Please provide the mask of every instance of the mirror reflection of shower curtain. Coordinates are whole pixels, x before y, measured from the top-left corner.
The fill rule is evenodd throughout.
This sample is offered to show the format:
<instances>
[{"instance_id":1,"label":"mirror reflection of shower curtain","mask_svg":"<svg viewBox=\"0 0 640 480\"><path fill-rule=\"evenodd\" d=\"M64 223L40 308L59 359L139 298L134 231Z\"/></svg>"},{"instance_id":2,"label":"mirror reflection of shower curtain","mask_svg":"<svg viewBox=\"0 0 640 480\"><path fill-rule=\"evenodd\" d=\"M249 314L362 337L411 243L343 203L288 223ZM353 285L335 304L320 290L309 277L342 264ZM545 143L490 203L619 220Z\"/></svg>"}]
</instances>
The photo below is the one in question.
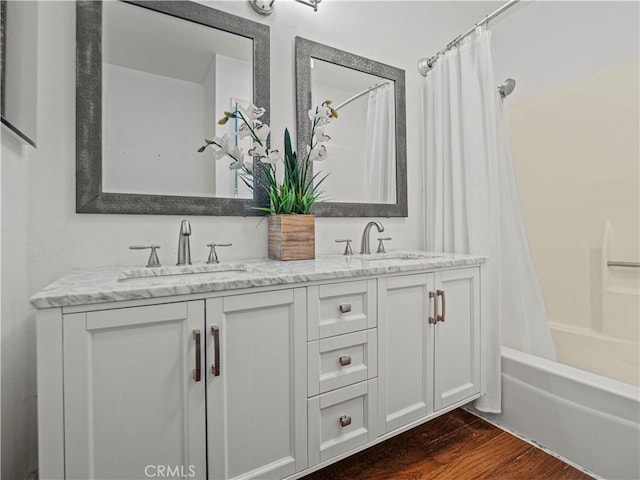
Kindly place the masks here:
<instances>
[{"instance_id":1,"label":"mirror reflection of shower curtain","mask_svg":"<svg viewBox=\"0 0 640 480\"><path fill-rule=\"evenodd\" d=\"M365 155L367 166L367 202L374 203L390 203L395 202L396 195L395 190L396 181L395 172L395 154L396 150L395 139L394 102L394 92L392 84L385 84L373 90L369 94L366 124Z\"/></svg>"},{"instance_id":2,"label":"mirror reflection of shower curtain","mask_svg":"<svg viewBox=\"0 0 640 480\"><path fill-rule=\"evenodd\" d=\"M506 123L494 76L490 30L479 28L474 34L439 58L427 76L424 92L425 184L426 189L425 230L426 248L435 252L468 253L488 256L482 288L488 292L483 310L487 315L483 318L482 341L483 381L488 392L475 404L482 411L496 412L500 410L500 337L506 346L549 359L556 358L541 292L531 258L522 218Z\"/></svg>"}]
</instances>

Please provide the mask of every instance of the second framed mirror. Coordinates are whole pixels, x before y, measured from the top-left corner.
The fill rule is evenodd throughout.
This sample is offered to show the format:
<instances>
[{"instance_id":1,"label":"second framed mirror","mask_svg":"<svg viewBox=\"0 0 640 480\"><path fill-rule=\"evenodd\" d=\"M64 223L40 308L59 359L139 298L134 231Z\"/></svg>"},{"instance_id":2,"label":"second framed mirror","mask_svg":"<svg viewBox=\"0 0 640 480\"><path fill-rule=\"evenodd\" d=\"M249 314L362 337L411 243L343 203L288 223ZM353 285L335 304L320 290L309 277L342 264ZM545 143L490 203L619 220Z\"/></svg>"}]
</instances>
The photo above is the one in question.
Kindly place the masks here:
<instances>
[{"instance_id":1,"label":"second framed mirror","mask_svg":"<svg viewBox=\"0 0 640 480\"><path fill-rule=\"evenodd\" d=\"M314 213L319 216L407 217L405 71L398 68L296 36L295 43L296 63L297 125L298 151L303 153L307 149L304 139L308 139L311 127L308 110L328 99L333 100L332 107L338 111L339 119L330 127L332 140L328 160L314 163L314 173L328 174L322 185L324 193L323 201L315 204Z\"/></svg>"}]
</instances>

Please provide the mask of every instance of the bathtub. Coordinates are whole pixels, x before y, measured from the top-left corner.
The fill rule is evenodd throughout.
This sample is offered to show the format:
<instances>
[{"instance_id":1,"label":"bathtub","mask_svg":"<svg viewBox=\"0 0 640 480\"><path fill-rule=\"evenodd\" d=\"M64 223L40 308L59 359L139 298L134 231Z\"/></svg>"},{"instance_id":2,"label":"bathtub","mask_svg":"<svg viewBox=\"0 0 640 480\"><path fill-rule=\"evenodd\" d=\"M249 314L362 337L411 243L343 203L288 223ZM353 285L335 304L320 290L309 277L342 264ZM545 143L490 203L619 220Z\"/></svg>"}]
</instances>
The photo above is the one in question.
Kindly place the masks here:
<instances>
[{"instance_id":1,"label":"bathtub","mask_svg":"<svg viewBox=\"0 0 640 480\"><path fill-rule=\"evenodd\" d=\"M585 371L503 347L502 352L502 381L503 403L501 414L478 414L491 422L553 452L599 477L611 480L625 479L640 480L640 388Z\"/></svg>"}]
</instances>

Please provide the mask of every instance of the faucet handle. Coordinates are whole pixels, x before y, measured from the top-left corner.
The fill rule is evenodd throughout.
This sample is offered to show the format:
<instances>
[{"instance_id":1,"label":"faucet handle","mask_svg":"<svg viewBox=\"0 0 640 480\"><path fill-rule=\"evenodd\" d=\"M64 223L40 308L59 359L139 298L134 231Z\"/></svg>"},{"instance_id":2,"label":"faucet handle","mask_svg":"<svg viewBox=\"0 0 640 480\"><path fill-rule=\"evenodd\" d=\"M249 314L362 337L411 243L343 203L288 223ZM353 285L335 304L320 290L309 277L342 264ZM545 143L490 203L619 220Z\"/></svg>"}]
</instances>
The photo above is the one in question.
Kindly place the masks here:
<instances>
[{"instance_id":1,"label":"faucet handle","mask_svg":"<svg viewBox=\"0 0 640 480\"><path fill-rule=\"evenodd\" d=\"M160 248L160 245L152 244L148 246L140 245L129 245L129 249L133 250L152 249L148 260L147 267L157 267L161 266L159 259L157 255L156 250Z\"/></svg>"},{"instance_id":2,"label":"faucet handle","mask_svg":"<svg viewBox=\"0 0 640 480\"><path fill-rule=\"evenodd\" d=\"M384 246L383 241L389 241L393 239L390 237L385 237L383 238L378 238L378 246L376 254L377 253L386 253L385 247Z\"/></svg>"},{"instance_id":3,"label":"faucet handle","mask_svg":"<svg viewBox=\"0 0 640 480\"><path fill-rule=\"evenodd\" d=\"M352 240L350 239L336 239L335 242L338 243L346 243L345 249L343 255L353 255L353 253L351 245Z\"/></svg>"},{"instance_id":4,"label":"faucet handle","mask_svg":"<svg viewBox=\"0 0 640 480\"><path fill-rule=\"evenodd\" d=\"M211 248L210 251L207 263L209 264L212 263L219 263L219 261L215 247L225 247L232 246L232 243L220 243L218 244L213 242L206 245Z\"/></svg>"}]
</instances>

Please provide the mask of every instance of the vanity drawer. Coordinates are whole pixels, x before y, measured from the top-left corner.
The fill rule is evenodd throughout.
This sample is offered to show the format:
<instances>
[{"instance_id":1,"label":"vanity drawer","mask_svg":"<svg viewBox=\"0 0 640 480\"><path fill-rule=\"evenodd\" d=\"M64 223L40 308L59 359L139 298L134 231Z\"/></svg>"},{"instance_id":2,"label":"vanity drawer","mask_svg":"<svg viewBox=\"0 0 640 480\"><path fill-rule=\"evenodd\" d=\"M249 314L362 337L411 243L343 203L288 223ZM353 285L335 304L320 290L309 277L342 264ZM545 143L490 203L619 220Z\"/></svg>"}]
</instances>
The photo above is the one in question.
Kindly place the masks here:
<instances>
[{"instance_id":1,"label":"vanity drawer","mask_svg":"<svg viewBox=\"0 0 640 480\"><path fill-rule=\"evenodd\" d=\"M377 378L360 383L314 397L308 400L308 424L309 444L308 457L310 467L340 455L377 438L376 420L377 404Z\"/></svg>"},{"instance_id":2,"label":"vanity drawer","mask_svg":"<svg viewBox=\"0 0 640 480\"><path fill-rule=\"evenodd\" d=\"M308 393L309 397L367 380L377 376L377 329L366 330L308 342Z\"/></svg>"},{"instance_id":3,"label":"vanity drawer","mask_svg":"<svg viewBox=\"0 0 640 480\"><path fill-rule=\"evenodd\" d=\"M372 328L376 326L376 280L365 280L361 281L348 282L308 287L308 340L314 340Z\"/></svg>"}]
</instances>

